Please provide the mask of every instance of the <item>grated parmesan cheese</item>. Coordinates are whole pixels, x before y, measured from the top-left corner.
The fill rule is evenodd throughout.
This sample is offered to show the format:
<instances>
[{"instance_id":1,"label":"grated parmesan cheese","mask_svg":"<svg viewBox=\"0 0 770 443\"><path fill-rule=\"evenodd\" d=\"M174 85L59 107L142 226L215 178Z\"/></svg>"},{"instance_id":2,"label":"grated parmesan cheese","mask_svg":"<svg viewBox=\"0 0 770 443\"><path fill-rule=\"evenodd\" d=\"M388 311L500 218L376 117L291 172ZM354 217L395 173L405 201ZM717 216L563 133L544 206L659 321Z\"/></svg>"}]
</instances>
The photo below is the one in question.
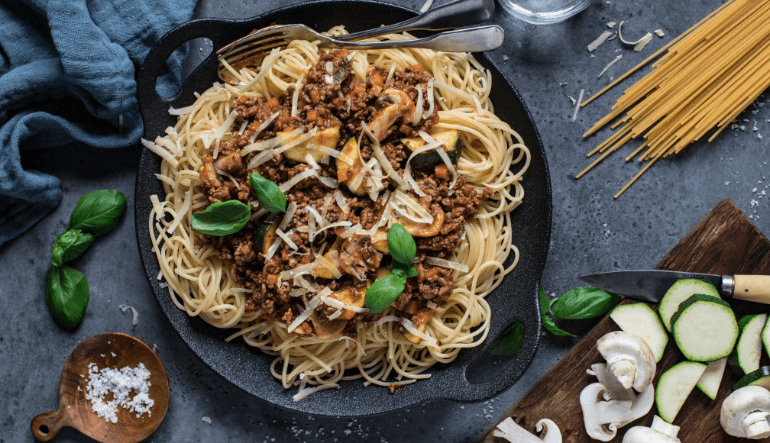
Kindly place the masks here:
<instances>
[{"instance_id":1,"label":"grated parmesan cheese","mask_svg":"<svg viewBox=\"0 0 770 443\"><path fill-rule=\"evenodd\" d=\"M95 363L88 363L88 381L85 398L91 402L93 412L107 421L113 423L118 423L117 411L119 406L137 414L137 419L146 413L151 417L151 409L155 401L149 397L150 371L146 369L143 363L134 368L127 366L120 369L114 368L104 368L100 370ZM106 402L104 398L111 394L112 400Z\"/></svg>"},{"instance_id":2,"label":"grated parmesan cheese","mask_svg":"<svg viewBox=\"0 0 770 443\"><path fill-rule=\"evenodd\" d=\"M607 38L611 36L613 34L609 31L603 31L601 35L591 43L587 46L588 52L592 52L596 49L607 40Z\"/></svg>"},{"instance_id":3,"label":"grated parmesan cheese","mask_svg":"<svg viewBox=\"0 0 770 443\"><path fill-rule=\"evenodd\" d=\"M138 311L133 307L125 305L119 305L119 307L124 314L129 308L132 312L133 316L132 321L132 323L135 327L138 323Z\"/></svg>"}]
</instances>

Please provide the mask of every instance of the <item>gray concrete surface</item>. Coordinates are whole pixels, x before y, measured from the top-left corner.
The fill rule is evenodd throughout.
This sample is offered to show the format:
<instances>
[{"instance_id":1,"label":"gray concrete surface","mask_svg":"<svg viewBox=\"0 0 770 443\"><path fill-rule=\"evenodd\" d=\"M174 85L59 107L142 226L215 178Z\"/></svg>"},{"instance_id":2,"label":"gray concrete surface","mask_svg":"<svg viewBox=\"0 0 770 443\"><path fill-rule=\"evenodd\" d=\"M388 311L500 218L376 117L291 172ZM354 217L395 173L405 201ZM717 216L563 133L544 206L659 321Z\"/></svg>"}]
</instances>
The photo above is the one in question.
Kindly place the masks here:
<instances>
[{"instance_id":1,"label":"gray concrete surface","mask_svg":"<svg viewBox=\"0 0 770 443\"><path fill-rule=\"evenodd\" d=\"M92 299L84 322L74 333L57 327L47 310L42 289L53 238L64 230L71 210L81 195L95 189L118 189L128 197L128 207L133 209L133 189L140 148L112 151L74 146L24 153L24 165L61 177L65 194L59 207L31 230L0 249L0 325L0 443L33 442L28 426L33 415L58 408L59 374L68 355L80 341L100 332L117 331L133 334L151 345L155 343L170 378L171 400L168 416L148 442L247 442L330 442L341 441L394 442L472 442L569 350L576 340L544 336L533 365L519 383L491 401L473 404L431 403L376 417L329 419L294 413L261 402L227 383L197 359L172 329L149 291L139 260L131 209L114 232L101 238L73 265L88 277ZM602 0L577 17L559 25L536 27L522 24L497 12L492 21L505 27L507 35L504 47L490 53L522 94L536 120L546 148L553 186L553 236L543 282L549 294L560 294L579 285L578 274L618 269L651 267L722 198L731 198L765 233L770 233L769 199L758 195L767 188L770 105L747 112L738 129L726 131L714 144L698 144L676 159L660 162L617 201L612 196L638 170L637 162L624 163L618 153L578 182L572 177L589 163L585 155L606 133L584 141L581 134L606 112L621 90L615 90L580 112L576 123L570 123L574 107L567 96L577 97L581 89L593 93L724 2L716 0L622 2ZM195 16L240 17L255 15L294 1L232 0L201 0ZM591 55L585 49L606 27L605 22L623 20L630 39L661 27L667 34L663 39L656 37L642 53L633 53L615 40L604 44ZM63 442L91 441L67 428L54 441ZM130 314L120 312L119 304L130 304L139 310L139 324L133 327ZM624 57L599 80L596 75L621 51ZM589 321L565 326L582 334L592 325ZM389 0L411 8L420 8L422 0ZM208 52L201 44L192 48L193 54ZM203 416L211 417L211 425L200 420Z\"/></svg>"}]
</instances>

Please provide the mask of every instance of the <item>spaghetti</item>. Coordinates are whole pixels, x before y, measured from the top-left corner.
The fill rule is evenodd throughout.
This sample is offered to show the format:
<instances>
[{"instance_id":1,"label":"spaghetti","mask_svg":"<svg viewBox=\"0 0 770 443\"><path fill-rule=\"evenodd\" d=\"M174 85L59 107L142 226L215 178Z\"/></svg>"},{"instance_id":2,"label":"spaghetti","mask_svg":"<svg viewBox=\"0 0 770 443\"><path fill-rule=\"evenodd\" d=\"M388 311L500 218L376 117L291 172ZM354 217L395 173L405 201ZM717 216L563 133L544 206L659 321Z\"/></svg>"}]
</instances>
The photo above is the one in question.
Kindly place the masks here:
<instances>
[{"instance_id":1,"label":"spaghetti","mask_svg":"<svg viewBox=\"0 0 770 443\"><path fill-rule=\"evenodd\" d=\"M589 136L625 113L623 118L611 127L620 129L589 153L589 158L597 153L603 154L576 177L581 177L610 154L632 139L644 137L645 141L636 150L626 157L626 162L640 153L638 160L648 162L615 196L616 199L658 160L680 152L712 131L709 143L770 86L770 2L755 0L730 0L722 6L650 57L583 103L583 107L660 55L653 70L625 91L609 114L596 123L584 136Z\"/></svg>"},{"instance_id":2,"label":"spaghetti","mask_svg":"<svg viewBox=\"0 0 770 443\"><path fill-rule=\"evenodd\" d=\"M158 279L165 278L172 301L180 309L219 328L238 328L228 341L237 337L275 357L270 371L285 387L300 386L296 401L317 390L337 387L340 380L363 379L366 384L395 387L429 377L428 369L435 364L453 362L461 349L480 345L487 337L491 313L485 298L518 263L518 251L511 241L511 213L525 197L521 179L530 162L530 152L512 127L495 116L490 98L491 76L470 54L440 53L423 49L389 49L352 52L348 57L351 74L362 82L373 69L381 69L389 81L410 66L419 65L430 78L428 91L419 90L418 104L424 96L424 113L414 112L417 119L429 117L435 108L437 122L430 131L459 131L462 148L454 178L489 197L479 205L477 214L465 220L461 245L445 259L418 255L416 266L446 268L454 281L446 297L426 304L431 314L423 325L391 308L367 322L356 324L354 333L326 338L297 333L302 328L269 318L249 301L255 291L235 283L228 268L232 263L217 256L217 242L202 241L190 227L191 215L209 206L205 173L209 153L227 152L227 140L263 130L283 117L267 116L260 127L233 124L239 100L269 100L311 81L307 76L325 54L313 42L293 41L285 48L273 51L262 63L258 73L246 69L230 71L247 86L215 84L188 107L171 111L180 118L165 136L142 143L163 158L159 178L167 195L162 199L154 196L148 227L161 270ZM329 319L351 310L357 317L373 314L329 297L329 291L314 287L301 275L301 266L280 273L300 284L291 291L306 302L309 310L322 305L335 312ZM416 220L436 215L423 210L401 191L384 191L357 198L396 202L398 211ZM278 234L285 239L292 238L290 219L306 212L308 225L300 228L321 236L308 226L324 222L325 216L314 206L302 210L289 206L287 216L277 215ZM368 170L365 185L392 178L390 162L378 161L379 142L371 141L372 157L361 166ZM322 185L332 186L317 159L307 158L308 167L280 187L296 186L295 181L319 179ZM323 228L342 237L354 236L364 228L353 223L338 222ZM351 201L341 180L337 189L325 199L343 212ZM270 140L255 139L248 149L269 149ZM292 114L302 106L302 93L286 99L292 102ZM399 40L413 38L407 34L379 37L375 40ZM440 146L430 136L420 131L427 145ZM339 159L346 156L335 148L324 151ZM372 132L364 124L358 142ZM260 154L248 154L252 164L260 163ZM256 223L266 213L259 210L251 216ZM346 33L341 26L328 31L333 35ZM286 249L287 255L303 255L302 250ZM330 78L338 65L327 63ZM322 257L323 251L314 250L305 254ZM278 253L270 246L266 258ZM292 324L304 320L300 317L291 317ZM229 179L220 173L217 177L226 183ZM269 168L271 161L254 168ZM510 265L503 264L513 254Z\"/></svg>"}]
</instances>

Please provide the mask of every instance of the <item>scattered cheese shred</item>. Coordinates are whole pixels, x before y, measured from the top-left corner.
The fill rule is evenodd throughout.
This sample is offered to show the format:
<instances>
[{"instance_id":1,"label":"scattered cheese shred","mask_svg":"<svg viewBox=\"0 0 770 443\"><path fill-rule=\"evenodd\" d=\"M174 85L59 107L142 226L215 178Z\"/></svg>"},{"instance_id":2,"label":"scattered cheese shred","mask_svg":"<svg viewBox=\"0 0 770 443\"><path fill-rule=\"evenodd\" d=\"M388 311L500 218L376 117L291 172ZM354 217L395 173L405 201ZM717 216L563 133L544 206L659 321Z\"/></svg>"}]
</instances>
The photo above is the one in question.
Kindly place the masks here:
<instances>
[{"instance_id":1,"label":"scattered cheese shred","mask_svg":"<svg viewBox=\"0 0 770 443\"><path fill-rule=\"evenodd\" d=\"M634 47L634 51L637 52L643 50L646 45L650 42L652 38L652 34L651 33L647 33L644 37L642 37L639 41Z\"/></svg>"},{"instance_id":2,"label":"scattered cheese shred","mask_svg":"<svg viewBox=\"0 0 770 443\"><path fill-rule=\"evenodd\" d=\"M447 260L436 257L429 257L425 257L425 262L432 265L448 268L459 271L468 273L469 267L465 264Z\"/></svg>"},{"instance_id":3,"label":"scattered cheese shred","mask_svg":"<svg viewBox=\"0 0 770 443\"><path fill-rule=\"evenodd\" d=\"M596 49L608 39L606 38L611 37L612 33L608 31L603 31L601 35L595 40L590 44L587 46L588 52L592 52Z\"/></svg>"},{"instance_id":4,"label":"scattered cheese shred","mask_svg":"<svg viewBox=\"0 0 770 443\"><path fill-rule=\"evenodd\" d=\"M212 421L210 417L204 416L203 418L202 416L202 421L210 425L212 424Z\"/></svg>"},{"instance_id":5,"label":"scattered cheese shred","mask_svg":"<svg viewBox=\"0 0 770 443\"><path fill-rule=\"evenodd\" d=\"M655 34L662 38L663 37L666 35L662 29L658 29L654 31Z\"/></svg>"},{"instance_id":6,"label":"scattered cheese shred","mask_svg":"<svg viewBox=\"0 0 770 443\"><path fill-rule=\"evenodd\" d=\"M613 65L620 60L623 56L624 55L620 54L607 65L605 67L600 73L598 77L599 78Z\"/></svg>"},{"instance_id":7,"label":"scattered cheese shred","mask_svg":"<svg viewBox=\"0 0 770 443\"><path fill-rule=\"evenodd\" d=\"M579 109L580 109L584 94L584 90L582 89L581 89L574 113L571 121L575 123L577 116Z\"/></svg>"},{"instance_id":8,"label":"scattered cheese shred","mask_svg":"<svg viewBox=\"0 0 770 443\"><path fill-rule=\"evenodd\" d=\"M130 309L131 310L133 315L132 322L134 326L138 324L138 317L139 315L137 310L133 307L125 305L119 305L120 310L125 313L126 311Z\"/></svg>"},{"instance_id":9,"label":"scattered cheese shred","mask_svg":"<svg viewBox=\"0 0 770 443\"><path fill-rule=\"evenodd\" d=\"M162 147L157 145L153 142L150 141L143 138L140 138L142 145L168 162L169 162L172 167L178 167L178 161L172 153Z\"/></svg>"},{"instance_id":10,"label":"scattered cheese shred","mask_svg":"<svg viewBox=\"0 0 770 443\"><path fill-rule=\"evenodd\" d=\"M292 101L291 116L294 117L297 115L298 110L297 108L300 91L302 86L302 82L304 79L304 75L297 80L294 86L295 86L294 92L292 97Z\"/></svg>"},{"instance_id":11,"label":"scattered cheese shred","mask_svg":"<svg viewBox=\"0 0 770 443\"><path fill-rule=\"evenodd\" d=\"M280 112L276 112L272 115L259 126L254 133L250 138L250 142L254 142L261 132L269 126L280 114Z\"/></svg>"},{"instance_id":12,"label":"scattered cheese shred","mask_svg":"<svg viewBox=\"0 0 770 443\"><path fill-rule=\"evenodd\" d=\"M424 4L420 9L419 12L422 13L426 12L432 5L433 1L434 0L427 0Z\"/></svg>"},{"instance_id":13,"label":"scattered cheese shred","mask_svg":"<svg viewBox=\"0 0 770 443\"><path fill-rule=\"evenodd\" d=\"M313 169L308 168L302 172L296 175L292 178L286 182L285 182L278 186L280 190L285 193L286 192L301 181L312 176L318 175Z\"/></svg>"},{"instance_id":14,"label":"scattered cheese shred","mask_svg":"<svg viewBox=\"0 0 770 443\"><path fill-rule=\"evenodd\" d=\"M326 296L332 293L330 288L326 287L315 295L310 301L307 308L292 322L288 328L287 332L291 332L298 327L309 318L312 313L315 309L321 302L322 297Z\"/></svg>"},{"instance_id":15,"label":"scattered cheese shred","mask_svg":"<svg viewBox=\"0 0 770 443\"><path fill-rule=\"evenodd\" d=\"M233 110L230 113L227 118L220 126L215 132L213 138L218 141L219 141L230 128L238 114L237 112Z\"/></svg>"},{"instance_id":16,"label":"scattered cheese shred","mask_svg":"<svg viewBox=\"0 0 770 443\"><path fill-rule=\"evenodd\" d=\"M277 228L281 230L285 230L288 225L295 214L297 209L297 204L294 200L288 204L286 212L281 222Z\"/></svg>"},{"instance_id":17,"label":"scattered cheese shred","mask_svg":"<svg viewBox=\"0 0 770 443\"><path fill-rule=\"evenodd\" d=\"M280 229L276 229L276 235L282 239L288 246L294 250L298 250L298 246L292 241L290 237L291 231L287 233L284 232Z\"/></svg>"}]
</instances>

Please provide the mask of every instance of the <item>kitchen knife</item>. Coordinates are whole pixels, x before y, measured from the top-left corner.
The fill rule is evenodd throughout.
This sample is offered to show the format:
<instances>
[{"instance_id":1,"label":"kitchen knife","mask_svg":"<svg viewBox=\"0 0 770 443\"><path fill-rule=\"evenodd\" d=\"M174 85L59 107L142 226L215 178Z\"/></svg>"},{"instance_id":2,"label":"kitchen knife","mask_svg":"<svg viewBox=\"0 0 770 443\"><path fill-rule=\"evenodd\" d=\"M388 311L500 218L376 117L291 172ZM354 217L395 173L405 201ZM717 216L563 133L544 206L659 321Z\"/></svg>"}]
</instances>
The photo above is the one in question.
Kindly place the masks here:
<instances>
[{"instance_id":1,"label":"kitchen knife","mask_svg":"<svg viewBox=\"0 0 770 443\"><path fill-rule=\"evenodd\" d=\"M667 290L679 279L698 279L713 285L725 296L752 302L770 304L770 276L758 275L718 275L671 271L647 270L639 270L635 271L620 271L581 276L580 279L592 286L597 287L609 292L628 297L655 303L660 302Z\"/></svg>"}]
</instances>

